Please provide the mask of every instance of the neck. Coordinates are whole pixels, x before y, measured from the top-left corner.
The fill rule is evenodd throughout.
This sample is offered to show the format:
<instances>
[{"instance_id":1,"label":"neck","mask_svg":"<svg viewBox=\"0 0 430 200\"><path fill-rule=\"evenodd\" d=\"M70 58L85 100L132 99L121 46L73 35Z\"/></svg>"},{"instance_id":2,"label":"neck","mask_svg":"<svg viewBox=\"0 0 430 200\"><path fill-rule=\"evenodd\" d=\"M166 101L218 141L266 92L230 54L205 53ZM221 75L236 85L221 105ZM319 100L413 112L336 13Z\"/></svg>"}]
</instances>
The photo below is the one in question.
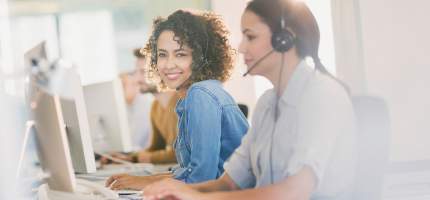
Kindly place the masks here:
<instances>
[{"instance_id":1,"label":"neck","mask_svg":"<svg viewBox=\"0 0 430 200\"><path fill-rule=\"evenodd\" d=\"M173 95L174 92L170 91L162 91L164 92L160 92L154 93L154 95L155 99L160 100L164 100L162 99L168 98Z\"/></svg>"},{"instance_id":2,"label":"neck","mask_svg":"<svg viewBox=\"0 0 430 200\"><path fill-rule=\"evenodd\" d=\"M188 90L184 88L182 89L181 89L177 91L179 95L179 96L181 99L185 98L187 91Z\"/></svg>"},{"instance_id":3,"label":"neck","mask_svg":"<svg viewBox=\"0 0 430 200\"><path fill-rule=\"evenodd\" d=\"M292 75L297 67L301 61L301 59L296 55L298 54L288 53L284 53L286 54L282 55L284 58L284 62L282 65L281 61L281 57L279 57L279 66L274 66L273 68L266 77L272 84L278 96L282 96L283 93L287 87Z\"/></svg>"}]
</instances>

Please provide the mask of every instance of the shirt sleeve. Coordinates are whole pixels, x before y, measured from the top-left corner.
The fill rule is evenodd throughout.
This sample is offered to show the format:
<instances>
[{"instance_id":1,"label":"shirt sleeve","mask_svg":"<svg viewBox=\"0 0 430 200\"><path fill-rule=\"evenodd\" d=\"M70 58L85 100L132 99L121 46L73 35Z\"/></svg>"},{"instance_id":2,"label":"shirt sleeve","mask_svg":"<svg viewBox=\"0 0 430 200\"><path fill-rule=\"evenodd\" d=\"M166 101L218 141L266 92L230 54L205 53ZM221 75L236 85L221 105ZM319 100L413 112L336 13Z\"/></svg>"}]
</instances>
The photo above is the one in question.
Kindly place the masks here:
<instances>
[{"instance_id":1,"label":"shirt sleeve","mask_svg":"<svg viewBox=\"0 0 430 200\"><path fill-rule=\"evenodd\" d=\"M348 129L353 113L351 112L352 106L348 98L337 90L323 90L317 89L309 92L302 98L303 100L298 107L297 143L293 146L292 155L285 173L289 176L297 174L304 166L310 167L314 173L316 180L316 188L319 188L320 184L324 178L325 172L329 164L339 137L346 131L350 131Z\"/></svg>"},{"instance_id":2,"label":"shirt sleeve","mask_svg":"<svg viewBox=\"0 0 430 200\"><path fill-rule=\"evenodd\" d=\"M221 107L214 97L202 88L193 88L188 91L186 106L186 116L187 118L186 131L190 140L190 147L191 151L190 158L190 162L184 167L175 171L175 178L183 181L187 183L196 183L216 179L219 174L218 166L219 166L221 142Z\"/></svg>"},{"instance_id":3,"label":"shirt sleeve","mask_svg":"<svg viewBox=\"0 0 430 200\"><path fill-rule=\"evenodd\" d=\"M248 133L243 137L241 145L237 148L228 161L224 165L225 173L229 175L236 184L238 186L243 189L247 188L251 188L255 186L256 182L255 176L252 169L251 157L250 148L253 142L252 135L252 129L250 129Z\"/></svg>"},{"instance_id":4,"label":"shirt sleeve","mask_svg":"<svg viewBox=\"0 0 430 200\"><path fill-rule=\"evenodd\" d=\"M162 149L165 147L165 141L162 136L160 131L157 126L155 122L156 119L154 119L155 115L157 109L156 108L158 103L156 102L154 102L151 107L150 118L151 125L152 129L152 138L150 146L146 149L149 152L151 152Z\"/></svg>"},{"instance_id":5,"label":"shirt sleeve","mask_svg":"<svg viewBox=\"0 0 430 200\"><path fill-rule=\"evenodd\" d=\"M155 122L156 119L154 118L156 110L154 105L153 103L153 107L151 110L151 123L153 132L152 137L152 141L150 146L147 150L150 156L150 160L151 162L156 164L171 163L176 162L176 159L174 150L167 140L168 139L164 138L161 132L158 128Z\"/></svg>"}]
</instances>

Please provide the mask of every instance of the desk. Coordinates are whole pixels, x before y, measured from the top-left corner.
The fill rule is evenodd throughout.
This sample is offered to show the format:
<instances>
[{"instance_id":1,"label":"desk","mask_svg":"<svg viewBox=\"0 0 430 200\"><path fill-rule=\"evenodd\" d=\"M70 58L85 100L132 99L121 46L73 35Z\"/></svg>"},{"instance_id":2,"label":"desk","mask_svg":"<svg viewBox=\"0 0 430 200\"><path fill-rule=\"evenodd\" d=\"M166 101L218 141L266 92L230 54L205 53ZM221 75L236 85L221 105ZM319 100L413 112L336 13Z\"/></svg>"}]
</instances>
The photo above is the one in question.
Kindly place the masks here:
<instances>
[{"instance_id":1,"label":"desk","mask_svg":"<svg viewBox=\"0 0 430 200\"><path fill-rule=\"evenodd\" d=\"M136 164L134 168L129 165L112 164L114 165L105 165L102 169L93 174L79 174L75 176L80 178L76 181L78 182L77 189L78 192L74 193L69 193L50 190L47 184L44 184L38 188L38 199L43 200L69 200L102 199L132 199L134 200L138 198L129 198L133 196L116 197L112 197L111 193L114 192L104 187L105 182L108 177L115 174L122 173L129 173L135 175L140 171L144 175L149 175L163 173L167 172L174 164L153 165L149 164ZM102 194L106 196L110 196L109 198L99 195L93 195L94 192ZM84 179L87 181L81 180L79 179Z\"/></svg>"}]
</instances>

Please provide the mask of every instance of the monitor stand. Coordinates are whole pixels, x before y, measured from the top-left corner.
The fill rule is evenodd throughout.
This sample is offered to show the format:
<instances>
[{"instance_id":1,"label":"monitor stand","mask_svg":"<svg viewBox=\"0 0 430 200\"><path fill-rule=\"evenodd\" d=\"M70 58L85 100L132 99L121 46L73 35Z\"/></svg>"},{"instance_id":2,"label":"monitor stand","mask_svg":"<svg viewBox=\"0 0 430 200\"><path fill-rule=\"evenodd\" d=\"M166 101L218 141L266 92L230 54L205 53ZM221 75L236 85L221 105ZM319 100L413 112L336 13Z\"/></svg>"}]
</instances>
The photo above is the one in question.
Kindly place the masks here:
<instances>
[{"instance_id":1,"label":"monitor stand","mask_svg":"<svg viewBox=\"0 0 430 200\"><path fill-rule=\"evenodd\" d=\"M99 184L85 180L80 179L76 179L77 183L76 191L74 193L51 190L47 184L41 185L38 189L38 199L43 200L77 200L98 199L102 199L109 200L120 199L117 193Z\"/></svg>"}]
</instances>

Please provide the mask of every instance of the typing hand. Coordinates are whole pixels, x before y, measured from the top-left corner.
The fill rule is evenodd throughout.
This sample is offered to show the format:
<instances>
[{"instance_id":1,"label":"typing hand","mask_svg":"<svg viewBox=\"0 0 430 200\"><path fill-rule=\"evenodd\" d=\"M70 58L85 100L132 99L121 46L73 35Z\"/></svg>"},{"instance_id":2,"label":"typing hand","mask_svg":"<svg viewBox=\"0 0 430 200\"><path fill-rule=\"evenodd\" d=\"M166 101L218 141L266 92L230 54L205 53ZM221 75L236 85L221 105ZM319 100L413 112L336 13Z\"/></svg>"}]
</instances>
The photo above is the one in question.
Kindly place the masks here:
<instances>
[{"instance_id":1,"label":"typing hand","mask_svg":"<svg viewBox=\"0 0 430 200\"><path fill-rule=\"evenodd\" d=\"M120 175L116 175L109 177L105 184L106 187L108 187L113 190L121 190L126 189L141 190L143 189L148 185L153 182L151 176L134 176L126 174L118 174Z\"/></svg>"},{"instance_id":2,"label":"typing hand","mask_svg":"<svg viewBox=\"0 0 430 200\"><path fill-rule=\"evenodd\" d=\"M203 194L193 189L189 186L182 182L171 178L168 178L163 180L147 186L144 191L144 199L147 200L200 200Z\"/></svg>"}]
</instances>

